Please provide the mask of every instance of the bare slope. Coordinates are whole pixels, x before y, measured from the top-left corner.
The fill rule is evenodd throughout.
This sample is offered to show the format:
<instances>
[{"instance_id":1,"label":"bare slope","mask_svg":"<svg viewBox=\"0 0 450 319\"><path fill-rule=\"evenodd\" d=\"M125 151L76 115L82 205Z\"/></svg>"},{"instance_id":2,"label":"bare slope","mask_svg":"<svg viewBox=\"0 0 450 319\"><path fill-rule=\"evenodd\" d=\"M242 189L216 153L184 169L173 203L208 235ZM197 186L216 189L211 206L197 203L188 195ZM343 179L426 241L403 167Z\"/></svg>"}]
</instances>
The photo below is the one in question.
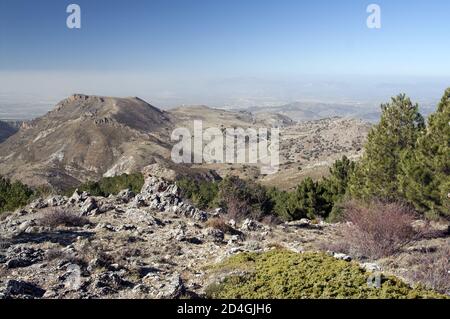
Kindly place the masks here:
<instances>
[{"instance_id":1,"label":"bare slope","mask_svg":"<svg viewBox=\"0 0 450 319\"><path fill-rule=\"evenodd\" d=\"M33 121L0 146L0 173L34 185L45 184L64 186L114 173L116 171L128 171L152 162L156 158L166 155L167 147L164 127L171 125L168 115L138 98L114 98L80 95L74 95L59 103L54 110L44 116Z\"/></svg>"},{"instance_id":2,"label":"bare slope","mask_svg":"<svg viewBox=\"0 0 450 319\"><path fill-rule=\"evenodd\" d=\"M182 107L168 111L162 111L138 98L120 98L92 96L76 94L60 102L55 109L44 116L24 124L18 132L0 145L0 174L35 186L44 185L51 185L57 188L65 188L85 181L98 179L103 176L111 176L140 170L150 164L158 163L180 172L192 171L192 176L200 171L216 170L221 175L236 174L243 177L259 179L268 184L289 188L295 186L305 176L319 177L326 173L328 166L336 159L344 155L356 158L361 154L362 145L368 130L368 125L361 121L348 119L332 118L324 120L296 123L284 115L262 112L257 114L214 109L203 106ZM169 160L173 143L169 140L172 130L176 127L192 127L194 120L202 120L204 128L211 127L225 128L238 127L244 128L271 127L281 127L281 168L278 174L265 177L259 174L259 167L248 165L229 165L225 164L199 165L192 167L176 165Z\"/></svg>"}]
</instances>

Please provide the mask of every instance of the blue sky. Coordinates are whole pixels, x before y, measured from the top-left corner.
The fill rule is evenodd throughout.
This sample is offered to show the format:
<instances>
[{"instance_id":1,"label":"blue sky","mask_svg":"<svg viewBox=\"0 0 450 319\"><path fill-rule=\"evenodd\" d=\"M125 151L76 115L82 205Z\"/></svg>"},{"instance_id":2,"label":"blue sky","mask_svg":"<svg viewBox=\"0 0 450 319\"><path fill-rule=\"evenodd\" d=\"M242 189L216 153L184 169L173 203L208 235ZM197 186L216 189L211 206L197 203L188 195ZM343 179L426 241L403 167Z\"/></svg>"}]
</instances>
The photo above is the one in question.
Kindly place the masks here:
<instances>
[{"instance_id":1,"label":"blue sky","mask_svg":"<svg viewBox=\"0 0 450 319\"><path fill-rule=\"evenodd\" d=\"M419 78L428 83L450 78L450 42L448 38L450 31L450 0L316 0L312 1L290 0L100 0L1 0L0 5L0 83L7 82L6 76L20 78L16 82L24 84L23 90L32 90L40 73L46 86L36 90L41 92L51 88L53 78L56 95L79 89L86 91L112 93L112 88L120 88L117 94L167 91L169 96L175 96L184 87L190 87L201 96L200 87L211 83L256 78L258 83L271 83L271 90L281 80L317 78L322 82L347 77L360 78L409 79ZM71 3L80 4L82 11L82 27L79 31L66 28L66 6ZM382 28L378 30L367 29L367 6L372 3L380 4L382 12ZM108 85L93 81L92 86L83 85L83 74L91 79L95 76L107 75ZM7 92L21 92L10 84ZM178 97L181 101L183 97L180 92Z\"/></svg>"}]
</instances>

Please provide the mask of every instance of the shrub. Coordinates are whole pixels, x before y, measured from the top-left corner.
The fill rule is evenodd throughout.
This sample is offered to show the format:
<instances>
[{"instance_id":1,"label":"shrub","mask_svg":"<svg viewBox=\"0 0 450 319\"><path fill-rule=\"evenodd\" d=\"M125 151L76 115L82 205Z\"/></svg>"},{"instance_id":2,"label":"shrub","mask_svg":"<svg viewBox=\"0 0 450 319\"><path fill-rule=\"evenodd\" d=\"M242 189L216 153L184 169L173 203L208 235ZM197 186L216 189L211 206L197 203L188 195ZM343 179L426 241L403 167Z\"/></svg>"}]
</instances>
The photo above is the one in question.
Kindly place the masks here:
<instances>
[{"instance_id":1,"label":"shrub","mask_svg":"<svg viewBox=\"0 0 450 319\"><path fill-rule=\"evenodd\" d=\"M220 206L226 210L228 217L232 218L238 221L248 217L258 220L262 220L266 216L272 212L272 203L266 189L262 186L252 181L246 181L234 176L224 178L219 184L218 202Z\"/></svg>"},{"instance_id":2,"label":"shrub","mask_svg":"<svg viewBox=\"0 0 450 319\"><path fill-rule=\"evenodd\" d=\"M273 210L277 216L284 220L290 221L304 218L308 218L312 219L318 217L326 217L331 209L331 203L327 201L324 195L326 190L321 182L314 182L311 178L307 178L301 182L295 191L291 192L287 192L279 191L275 189L271 189L269 193L272 203Z\"/></svg>"},{"instance_id":3,"label":"shrub","mask_svg":"<svg viewBox=\"0 0 450 319\"><path fill-rule=\"evenodd\" d=\"M85 191L89 193L94 196L98 196L107 197L112 194L114 195L118 194L121 190L128 189L136 193L140 192L143 186L144 182L144 176L140 173L135 173L131 174L123 174L119 176L111 177L106 177L94 182L93 181L85 183L77 187L81 191ZM68 196L72 195L75 189L71 189L66 192Z\"/></svg>"},{"instance_id":4,"label":"shrub","mask_svg":"<svg viewBox=\"0 0 450 319\"><path fill-rule=\"evenodd\" d=\"M76 215L75 213L70 211L57 208L50 208L43 212L41 217L38 222L41 226L45 226L55 228L59 226L74 227L80 227L89 224L89 220L84 217Z\"/></svg>"},{"instance_id":5,"label":"shrub","mask_svg":"<svg viewBox=\"0 0 450 319\"><path fill-rule=\"evenodd\" d=\"M347 192L349 180L354 171L355 167L355 162L351 161L344 155L341 160L337 160L332 166L329 171L331 176L322 180L322 182L326 190L324 195L328 202L332 203L333 205L341 201L344 196Z\"/></svg>"},{"instance_id":6,"label":"shrub","mask_svg":"<svg viewBox=\"0 0 450 319\"><path fill-rule=\"evenodd\" d=\"M18 181L12 182L8 179L0 176L0 213L8 211L12 211L16 209L26 205L29 201L33 194L33 190L27 186Z\"/></svg>"},{"instance_id":7,"label":"shrub","mask_svg":"<svg viewBox=\"0 0 450 319\"><path fill-rule=\"evenodd\" d=\"M403 247L412 241L418 238L420 234L413 228L412 224L415 219L414 211L407 205L396 202L387 203L379 201L373 201L367 204L360 203L355 201L350 201L344 207L344 219L350 223L349 229L345 234L345 240L349 245L352 251L349 253L370 258L379 258L391 255L398 252Z\"/></svg>"},{"instance_id":8,"label":"shrub","mask_svg":"<svg viewBox=\"0 0 450 319\"><path fill-rule=\"evenodd\" d=\"M293 213L296 207L295 202L292 197L292 193L284 191L280 191L275 188L271 188L268 192L272 205L273 213L277 216L282 220L287 221L291 221L293 218Z\"/></svg>"},{"instance_id":9,"label":"shrub","mask_svg":"<svg viewBox=\"0 0 450 319\"><path fill-rule=\"evenodd\" d=\"M217 204L218 187L218 183L214 181L196 181L196 180L184 177L177 181L177 186L180 187L182 196L187 199L191 200L194 205L201 209L213 208L213 206Z\"/></svg>"},{"instance_id":10,"label":"shrub","mask_svg":"<svg viewBox=\"0 0 450 319\"><path fill-rule=\"evenodd\" d=\"M209 227L220 230L221 231L224 233L233 233L234 230L233 229L223 218L211 218L213 219L209 219L206 223L206 226Z\"/></svg>"},{"instance_id":11,"label":"shrub","mask_svg":"<svg viewBox=\"0 0 450 319\"><path fill-rule=\"evenodd\" d=\"M221 182L209 181L198 181L187 178L180 179L177 183L181 190L182 196L188 199L195 205L201 209L219 207L223 208L228 217L238 221L249 217L255 219L262 220L266 216L272 213L272 203L266 188L252 181L247 181L234 176L224 178Z\"/></svg>"},{"instance_id":12,"label":"shrub","mask_svg":"<svg viewBox=\"0 0 450 319\"><path fill-rule=\"evenodd\" d=\"M210 275L225 274L225 279L221 282L217 282L206 288L205 293L208 298L233 299L304 299L345 298L349 299L384 298L444 298L446 297L437 293L420 288L414 289L395 277L383 277L380 289L368 286L368 281L370 274L361 269L356 263L339 260L323 253L307 253L299 254L282 250L273 250L265 253L244 253L236 255L218 265L213 266L210 271ZM235 274L226 276L227 272Z\"/></svg>"}]
</instances>

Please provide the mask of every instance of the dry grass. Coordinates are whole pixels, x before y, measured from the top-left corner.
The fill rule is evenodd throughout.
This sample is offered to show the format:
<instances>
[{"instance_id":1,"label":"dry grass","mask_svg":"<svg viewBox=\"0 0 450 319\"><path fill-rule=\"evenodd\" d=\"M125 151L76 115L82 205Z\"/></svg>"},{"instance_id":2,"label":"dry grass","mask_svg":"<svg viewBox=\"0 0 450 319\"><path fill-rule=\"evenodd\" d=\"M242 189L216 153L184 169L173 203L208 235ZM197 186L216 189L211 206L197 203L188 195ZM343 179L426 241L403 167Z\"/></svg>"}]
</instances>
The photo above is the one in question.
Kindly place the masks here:
<instances>
[{"instance_id":1,"label":"dry grass","mask_svg":"<svg viewBox=\"0 0 450 319\"><path fill-rule=\"evenodd\" d=\"M418 282L424 285L428 288L433 289L442 293L450 294L450 245L438 248L436 251L431 251L416 255L409 261L412 270L407 278L414 282Z\"/></svg>"},{"instance_id":2,"label":"dry grass","mask_svg":"<svg viewBox=\"0 0 450 319\"><path fill-rule=\"evenodd\" d=\"M84 217L76 215L75 213L70 211L58 208L50 208L43 212L42 216L38 221L39 225L48 227L55 228L59 226L74 227L81 227L90 223L88 219Z\"/></svg>"},{"instance_id":3,"label":"dry grass","mask_svg":"<svg viewBox=\"0 0 450 319\"><path fill-rule=\"evenodd\" d=\"M209 219L206 223L206 226L209 227L220 230L221 231L224 233L233 233L233 228L227 223L225 219L221 218L211 218L213 219Z\"/></svg>"}]
</instances>

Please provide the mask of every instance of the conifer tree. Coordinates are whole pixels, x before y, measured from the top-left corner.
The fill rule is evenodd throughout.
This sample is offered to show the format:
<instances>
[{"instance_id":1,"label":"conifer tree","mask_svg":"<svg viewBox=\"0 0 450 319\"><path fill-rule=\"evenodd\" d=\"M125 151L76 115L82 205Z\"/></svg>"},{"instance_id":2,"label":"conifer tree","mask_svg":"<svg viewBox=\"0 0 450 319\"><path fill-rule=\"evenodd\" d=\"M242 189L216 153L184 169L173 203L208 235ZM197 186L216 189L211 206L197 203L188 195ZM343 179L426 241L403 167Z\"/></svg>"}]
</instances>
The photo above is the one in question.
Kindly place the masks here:
<instances>
[{"instance_id":1,"label":"conifer tree","mask_svg":"<svg viewBox=\"0 0 450 319\"><path fill-rule=\"evenodd\" d=\"M397 199L402 196L399 187L400 162L401 154L405 151L413 149L419 136L424 131L424 119L419 113L417 104L413 104L409 98L403 94L393 98L390 103L381 105L382 113L380 122L372 128L369 134L363 157L351 178L349 188L351 195L364 199L369 199L375 197L383 199Z\"/></svg>"},{"instance_id":2,"label":"conifer tree","mask_svg":"<svg viewBox=\"0 0 450 319\"><path fill-rule=\"evenodd\" d=\"M409 201L419 210L423 212L430 212L434 214L450 216L450 110L450 87L445 93L437 108L437 111L429 117L426 133L418 139L416 148L412 151L408 151L403 155L401 165L404 174L400 179L401 190Z\"/></svg>"},{"instance_id":3,"label":"conifer tree","mask_svg":"<svg viewBox=\"0 0 450 319\"><path fill-rule=\"evenodd\" d=\"M337 160L330 169L330 176L322 181L323 184L326 189L326 193L325 196L328 201L333 204L341 200L347 191L349 179L355 168L355 163L349 159L344 155L341 160Z\"/></svg>"}]
</instances>

